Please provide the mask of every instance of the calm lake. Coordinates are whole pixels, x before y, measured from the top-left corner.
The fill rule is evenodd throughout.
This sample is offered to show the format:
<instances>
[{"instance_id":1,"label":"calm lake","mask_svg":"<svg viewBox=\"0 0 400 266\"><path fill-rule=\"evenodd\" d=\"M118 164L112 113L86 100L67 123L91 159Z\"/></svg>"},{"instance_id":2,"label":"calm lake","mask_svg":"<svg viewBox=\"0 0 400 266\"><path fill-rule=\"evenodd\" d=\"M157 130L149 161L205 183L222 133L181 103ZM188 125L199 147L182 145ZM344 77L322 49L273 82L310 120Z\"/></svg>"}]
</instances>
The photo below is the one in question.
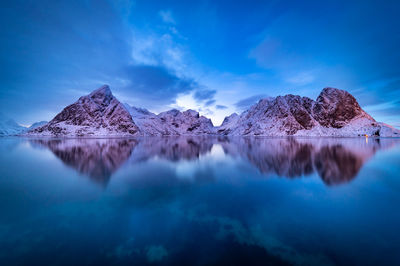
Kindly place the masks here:
<instances>
[{"instance_id":1,"label":"calm lake","mask_svg":"<svg viewBox=\"0 0 400 266\"><path fill-rule=\"evenodd\" d=\"M0 138L0 265L200 265L400 265L400 139L330 138L311 139L303 138L211 138L196 137L176 138L149 138L138 139L42 139Z\"/></svg>"}]
</instances>

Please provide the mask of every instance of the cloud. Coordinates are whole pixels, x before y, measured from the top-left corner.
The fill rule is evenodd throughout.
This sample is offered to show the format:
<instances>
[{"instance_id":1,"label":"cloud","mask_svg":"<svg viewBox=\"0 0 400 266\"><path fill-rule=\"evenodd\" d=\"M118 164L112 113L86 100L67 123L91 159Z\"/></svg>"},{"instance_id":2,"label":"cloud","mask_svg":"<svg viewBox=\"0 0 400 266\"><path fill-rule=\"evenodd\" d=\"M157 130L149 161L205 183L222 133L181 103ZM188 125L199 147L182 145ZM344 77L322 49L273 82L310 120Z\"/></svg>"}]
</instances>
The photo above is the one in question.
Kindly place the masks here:
<instances>
[{"instance_id":1,"label":"cloud","mask_svg":"<svg viewBox=\"0 0 400 266\"><path fill-rule=\"evenodd\" d=\"M125 91L129 91L131 95L135 95L135 97L147 102L153 106L159 106L165 104L169 104L175 101L176 97L180 94L192 91L198 86L196 82L188 78L181 78L175 75L165 68L161 66L132 65L125 68L123 79L126 83L125 87Z\"/></svg>"},{"instance_id":2,"label":"cloud","mask_svg":"<svg viewBox=\"0 0 400 266\"><path fill-rule=\"evenodd\" d=\"M222 105L216 105L216 109L221 110L227 109L229 107Z\"/></svg>"},{"instance_id":3,"label":"cloud","mask_svg":"<svg viewBox=\"0 0 400 266\"><path fill-rule=\"evenodd\" d=\"M302 72L295 74L292 76L287 78L286 81L295 85L301 86L304 85L311 84L315 79L314 75L310 72Z\"/></svg>"},{"instance_id":4,"label":"cloud","mask_svg":"<svg viewBox=\"0 0 400 266\"><path fill-rule=\"evenodd\" d=\"M0 76L3 88L0 92L0 108L24 124L29 124L37 120L51 119L50 114L54 114L81 95L105 83L109 84L117 96L138 101L127 102L148 108L159 106L158 110L165 109L181 95L190 94L207 89L216 89L218 93L207 97L204 92L198 92L193 106L205 108L208 103L215 112L217 103L227 104L229 109L217 111L214 118L236 107L228 104L237 102L239 107L246 108L257 100L248 104L238 100L248 96L264 93L270 95L292 93L315 98L320 89L327 85L350 90L364 107L399 99L399 84L375 85L375 81L389 81L400 76L398 47L400 42L400 35L394 31L399 26L396 1L379 5L371 1L366 1L361 12L357 4L349 4L344 8L335 2L325 3L314 1L289 6L283 3L251 5L233 5L231 10L220 8L219 4L169 3L167 8L140 4L133 0L111 1L106 0L88 1L61 1L47 1L46 9L37 1L7 1L6 7L0 10L0 21L7 26L2 28L3 40L0 44L1 71ZM386 121L385 112L395 113L396 102L393 108L378 110L374 107L371 116L382 112L380 119ZM252 23L234 24L238 19L243 19ZM392 119L398 124L399 119Z\"/></svg>"},{"instance_id":5,"label":"cloud","mask_svg":"<svg viewBox=\"0 0 400 266\"><path fill-rule=\"evenodd\" d=\"M206 89L200 89L196 91L194 95L194 98L200 102L207 100L209 100L213 99L216 93L216 90Z\"/></svg>"},{"instance_id":6,"label":"cloud","mask_svg":"<svg viewBox=\"0 0 400 266\"><path fill-rule=\"evenodd\" d=\"M216 100L214 99L210 99L212 100L208 100L204 105L206 106L210 106L214 104L215 104Z\"/></svg>"},{"instance_id":7,"label":"cloud","mask_svg":"<svg viewBox=\"0 0 400 266\"><path fill-rule=\"evenodd\" d=\"M251 50L249 54L249 58L255 59L256 63L261 66L268 69L276 67L280 65L284 65L283 60L288 56L282 51L283 47L279 39L266 36L264 40Z\"/></svg>"},{"instance_id":8,"label":"cloud","mask_svg":"<svg viewBox=\"0 0 400 266\"><path fill-rule=\"evenodd\" d=\"M238 109L242 110L246 110L247 109L251 106L256 103L261 99L266 97L266 95L262 94L257 94L259 95L254 95L247 98L245 98L235 103L235 105Z\"/></svg>"},{"instance_id":9,"label":"cloud","mask_svg":"<svg viewBox=\"0 0 400 266\"><path fill-rule=\"evenodd\" d=\"M171 11L169 10L160 10L159 13L159 15L163 21L163 22L171 24L176 24L176 22L173 16Z\"/></svg>"},{"instance_id":10,"label":"cloud","mask_svg":"<svg viewBox=\"0 0 400 266\"><path fill-rule=\"evenodd\" d=\"M135 32L133 37L132 44L132 50L131 55L133 60L135 64L147 65L156 66L164 66L175 72L178 76L186 72L186 64L184 60L186 53L184 48L180 45L175 42L173 37L169 34L165 34L159 35L146 33L148 34L142 35L141 33Z\"/></svg>"}]
</instances>

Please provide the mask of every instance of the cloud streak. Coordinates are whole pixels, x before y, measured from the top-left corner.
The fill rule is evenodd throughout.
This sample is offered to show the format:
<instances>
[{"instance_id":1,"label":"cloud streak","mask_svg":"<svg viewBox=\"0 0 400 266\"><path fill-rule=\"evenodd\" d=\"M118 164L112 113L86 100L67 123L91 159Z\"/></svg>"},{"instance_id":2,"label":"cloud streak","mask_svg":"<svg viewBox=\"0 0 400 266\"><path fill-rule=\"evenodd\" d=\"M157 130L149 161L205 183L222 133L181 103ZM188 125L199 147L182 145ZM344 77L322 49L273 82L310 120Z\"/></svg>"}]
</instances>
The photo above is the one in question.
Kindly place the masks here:
<instances>
[{"instance_id":1,"label":"cloud streak","mask_svg":"<svg viewBox=\"0 0 400 266\"><path fill-rule=\"evenodd\" d=\"M262 94L258 94L256 95L255 95L242 99L235 103L235 106L240 110L246 110L250 107L256 103L261 99L266 97L266 95Z\"/></svg>"}]
</instances>

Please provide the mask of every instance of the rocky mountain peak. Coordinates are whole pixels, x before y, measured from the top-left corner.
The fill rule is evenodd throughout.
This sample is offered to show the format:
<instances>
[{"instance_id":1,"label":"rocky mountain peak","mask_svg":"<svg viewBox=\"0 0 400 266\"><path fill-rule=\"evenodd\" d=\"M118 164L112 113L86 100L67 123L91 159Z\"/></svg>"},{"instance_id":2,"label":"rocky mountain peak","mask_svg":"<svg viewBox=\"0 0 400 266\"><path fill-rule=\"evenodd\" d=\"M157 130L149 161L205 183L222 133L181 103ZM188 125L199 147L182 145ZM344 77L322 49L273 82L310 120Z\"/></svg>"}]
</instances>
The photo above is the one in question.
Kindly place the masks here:
<instances>
[{"instance_id":1,"label":"rocky mountain peak","mask_svg":"<svg viewBox=\"0 0 400 266\"><path fill-rule=\"evenodd\" d=\"M174 116L174 117L179 115L181 112L179 110L175 109L171 109L171 110L166 111L159 114L160 117L168 115L173 116Z\"/></svg>"},{"instance_id":2,"label":"rocky mountain peak","mask_svg":"<svg viewBox=\"0 0 400 266\"><path fill-rule=\"evenodd\" d=\"M86 96L81 97L80 100L82 102L86 100L87 101L92 101L99 106L106 106L110 104L110 103L114 98L114 97L108 85L103 85L103 86L95 90L88 95Z\"/></svg>"},{"instance_id":3,"label":"rocky mountain peak","mask_svg":"<svg viewBox=\"0 0 400 266\"><path fill-rule=\"evenodd\" d=\"M80 97L78 101L66 107L47 124L33 130L27 133L34 135L59 136L94 136L113 135L117 136L124 135L135 135L139 134L139 129L133 121L131 115L126 109L113 95L108 85L104 85L85 96Z\"/></svg>"},{"instance_id":4,"label":"rocky mountain peak","mask_svg":"<svg viewBox=\"0 0 400 266\"><path fill-rule=\"evenodd\" d=\"M240 116L236 113L232 113L232 114L224 118L223 123L222 121L222 125L223 125L233 120L234 119L238 118Z\"/></svg>"},{"instance_id":5,"label":"rocky mountain peak","mask_svg":"<svg viewBox=\"0 0 400 266\"><path fill-rule=\"evenodd\" d=\"M113 95L108 85L104 85L85 96L80 97L78 101L66 107L52 120L46 124L28 132L28 135L51 136L120 136L147 135L151 136L178 135L209 135L213 134L232 135L240 135L283 136L291 135L306 136L359 136L363 135L388 136L400 135L400 131L377 122L362 109L355 98L348 92L334 88L324 88L316 100L291 94L275 97L264 98L240 115L234 114L225 118L220 127L214 127L212 121L194 110L181 111L174 109L156 115L148 110L121 104Z\"/></svg>"},{"instance_id":6,"label":"rocky mountain peak","mask_svg":"<svg viewBox=\"0 0 400 266\"><path fill-rule=\"evenodd\" d=\"M351 120L358 116L362 116L374 121L374 119L364 112L360 106L357 101L351 94L346 91L328 87L323 89L317 99L313 109L313 115L316 120L323 126L333 127L336 128L340 128L347 124Z\"/></svg>"},{"instance_id":7,"label":"rocky mountain peak","mask_svg":"<svg viewBox=\"0 0 400 266\"><path fill-rule=\"evenodd\" d=\"M315 101L309 98L290 94L273 98L262 99L248 110L244 112L238 117L227 117L221 126L217 129L217 133L228 135L252 135L275 136L297 135L302 136L355 136L370 135L383 136L400 135L397 131L377 122L361 108L357 101L351 94L346 91L328 87L323 89L318 97Z\"/></svg>"},{"instance_id":8,"label":"rocky mountain peak","mask_svg":"<svg viewBox=\"0 0 400 266\"><path fill-rule=\"evenodd\" d=\"M316 102L320 103L327 104L335 103L339 101L346 101L358 104L356 100L349 92L335 88L329 87L325 87L321 92L317 98Z\"/></svg>"},{"instance_id":9,"label":"rocky mountain peak","mask_svg":"<svg viewBox=\"0 0 400 266\"><path fill-rule=\"evenodd\" d=\"M108 96L112 96L112 93L110 88L109 85L106 84L93 91L89 94L89 96L94 97L98 96L99 97L104 96L102 97Z\"/></svg>"},{"instance_id":10,"label":"rocky mountain peak","mask_svg":"<svg viewBox=\"0 0 400 266\"><path fill-rule=\"evenodd\" d=\"M193 117L198 118L200 117L199 113L197 111L190 109L187 110L183 112L184 115Z\"/></svg>"}]
</instances>

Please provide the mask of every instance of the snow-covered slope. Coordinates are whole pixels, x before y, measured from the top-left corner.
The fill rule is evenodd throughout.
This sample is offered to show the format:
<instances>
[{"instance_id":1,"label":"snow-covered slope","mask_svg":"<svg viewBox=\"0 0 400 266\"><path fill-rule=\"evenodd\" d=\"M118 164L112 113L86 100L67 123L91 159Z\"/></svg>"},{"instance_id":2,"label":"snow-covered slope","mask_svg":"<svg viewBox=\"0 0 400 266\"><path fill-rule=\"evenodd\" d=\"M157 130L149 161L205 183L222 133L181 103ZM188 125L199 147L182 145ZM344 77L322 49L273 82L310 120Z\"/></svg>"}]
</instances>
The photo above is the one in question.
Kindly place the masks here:
<instances>
[{"instance_id":1,"label":"snow-covered slope","mask_svg":"<svg viewBox=\"0 0 400 266\"><path fill-rule=\"evenodd\" d=\"M166 125L168 129L168 135L195 135L214 134L214 128L211 120L203 116L200 116L198 112L189 109L183 112L173 109L168 111L160 113L158 116L160 119L162 124Z\"/></svg>"},{"instance_id":2,"label":"snow-covered slope","mask_svg":"<svg viewBox=\"0 0 400 266\"><path fill-rule=\"evenodd\" d=\"M134 122L139 128L141 133L144 135L153 136L157 136L168 135L168 130L167 130L165 125L162 124L160 118L155 114L150 112L146 109L133 107L128 105L129 104L125 104L125 107L131 115Z\"/></svg>"},{"instance_id":3,"label":"snow-covered slope","mask_svg":"<svg viewBox=\"0 0 400 266\"><path fill-rule=\"evenodd\" d=\"M316 101L309 98L292 95L279 96L275 98L269 98L261 100L247 111L241 114L238 118L234 118L235 123L223 123L218 131L220 134L229 135L251 135L274 136L285 136L289 135L302 136L355 136L368 135L389 137L396 136L400 136L400 131L381 123L377 122L361 108L354 97L346 91L333 88L325 88L321 92Z\"/></svg>"},{"instance_id":4,"label":"snow-covered slope","mask_svg":"<svg viewBox=\"0 0 400 266\"><path fill-rule=\"evenodd\" d=\"M19 125L12 119L0 113L0 136L8 136L17 135L22 133L27 130L27 128Z\"/></svg>"},{"instance_id":5,"label":"snow-covered slope","mask_svg":"<svg viewBox=\"0 0 400 266\"><path fill-rule=\"evenodd\" d=\"M26 135L33 136L121 136L131 136L140 135L139 130L133 121L131 116L125 108L112 94L108 86L105 85L86 96L80 97L78 101L64 108L55 118L45 125L29 131Z\"/></svg>"},{"instance_id":6,"label":"snow-covered slope","mask_svg":"<svg viewBox=\"0 0 400 266\"><path fill-rule=\"evenodd\" d=\"M31 125L28 129L28 130L32 130L43 126L47 124L49 122L47 121L38 121L40 122L36 122Z\"/></svg>"},{"instance_id":7,"label":"snow-covered slope","mask_svg":"<svg viewBox=\"0 0 400 266\"><path fill-rule=\"evenodd\" d=\"M121 104L112 94L108 86L104 85L90 94L82 97L76 102L68 106L49 122L31 126L36 128L31 129L24 135L33 136L155 136L214 135L227 135L238 136L249 135L272 136L340 136L349 137L366 135L389 137L400 137L400 131L388 125L376 121L362 109L353 96L345 91L333 88L324 88L315 101L309 98L292 95L288 95L262 99L248 110L240 115L235 113L225 118L221 126L215 128L210 120L193 110L181 111L174 109L156 115L148 110ZM12 121L0 122L0 134L23 134L25 129Z\"/></svg>"},{"instance_id":8,"label":"snow-covered slope","mask_svg":"<svg viewBox=\"0 0 400 266\"><path fill-rule=\"evenodd\" d=\"M225 135L231 132L229 131L236 126L240 117L237 113L234 113L229 116L225 117L225 118L222 123L219 127L216 127L216 132L217 134L224 133Z\"/></svg>"},{"instance_id":9,"label":"snow-covered slope","mask_svg":"<svg viewBox=\"0 0 400 266\"><path fill-rule=\"evenodd\" d=\"M131 115L133 120L143 134L150 136L166 136L170 135L174 136L187 135L191 135L214 134L214 128L211 120L203 116L200 116L199 113L193 110L189 110L182 112L178 110L174 109L161 113L157 115L145 109L133 107L125 104L125 106Z\"/></svg>"}]
</instances>

